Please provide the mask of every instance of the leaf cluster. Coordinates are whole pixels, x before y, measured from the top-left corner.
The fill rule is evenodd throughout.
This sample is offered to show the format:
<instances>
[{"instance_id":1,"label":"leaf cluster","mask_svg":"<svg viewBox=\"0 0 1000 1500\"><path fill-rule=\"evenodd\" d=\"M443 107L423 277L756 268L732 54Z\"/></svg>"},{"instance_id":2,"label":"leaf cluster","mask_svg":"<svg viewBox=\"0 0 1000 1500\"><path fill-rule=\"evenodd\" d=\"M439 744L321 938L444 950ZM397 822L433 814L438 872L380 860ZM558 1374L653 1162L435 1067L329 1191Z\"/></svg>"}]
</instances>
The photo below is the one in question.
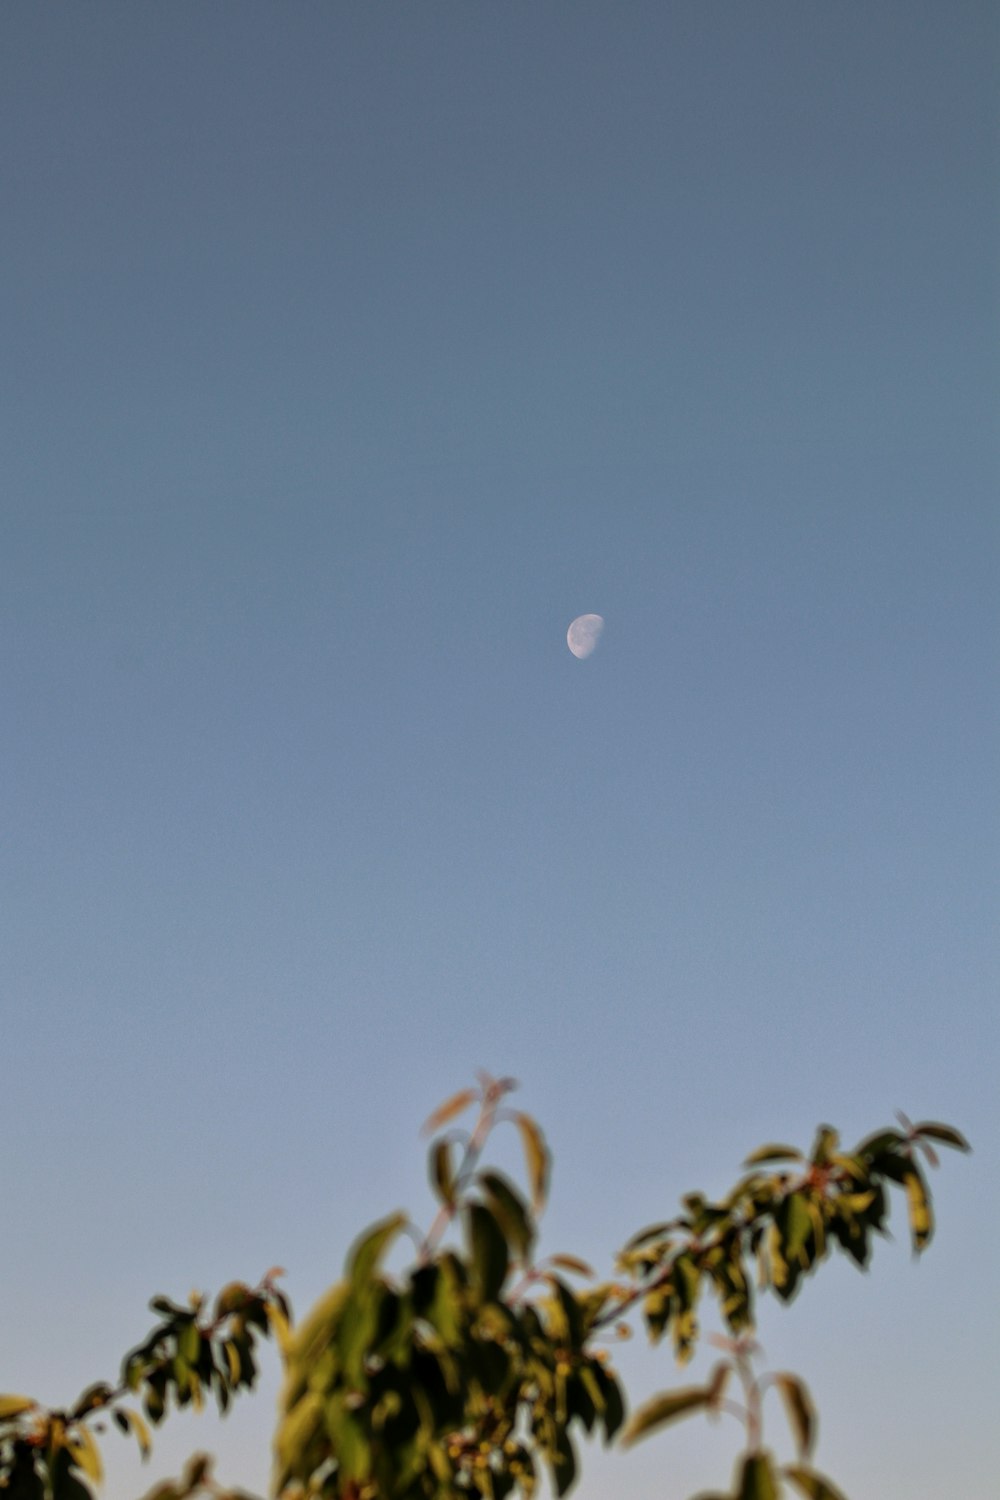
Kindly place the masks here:
<instances>
[{"instance_id":1,"label":"leaf cluster","mask_svg":"<svg viewBox=\"0 0 1000 1500\"><path fill-rule=\"evenodd\" d=\"M752 1371L755 1297L768 1289L784 1303L835 1249L865 1269L875 1236L886 1234L893 1187L905 1198L914 1253L924 1250L934 1230L930 1198L919 1157L936 1166L936 1145L969 1149L956 1130L932 1121L879 1131L845 1153L834 1130L822 1126L809 1154L774 1144L752 1154L732 1192L716 1203L695 1192L682 1199L682 1213L632 1235L617 1259L617 1280L597 1283L588 1265L569 1254L536 1259L539 1218L547 1193L551 1158L536 1120L507 1104L514 1081L485 1076L444 1103L430 1118L429 1178L438 1202L436 1218L423 1238L401 1211L379 1222L355 1241L339 1279L297 1327L272 1271L255 1287L233 1281L211 1304L195 1293L186 1304L156 1296L154 1328L124 1358L118 1384L92 1384L67 1411L48 1408L26 1396L0 1395L0 1497L4 1500L90 1500L103 1475L98 1437L109 1419L149 1454L152 1430L174 1409L202 1406L210 1395L222 1412L257 1380L260 1339L274 1335L284 1364L272 1493L286 1500L529 1500L546 1468L558 1497L575 1481L581 1435L636 1441L687 1415L728 1413L743 1421L748 1439L730 1490L696 1500L776 1500L786 1487L811 1500L843 1500L831 1482L810 1466L818 1423L807 1388L790 1372L758 1376ZM625 1398L606 1346L609 1333L623 1337L639 1314L654 1342L669 1337L678 1362L689 1360L699 1338L698 1307L707 1289L731 1337L714 1340L726 1352L706 1383L665 1391L625 1420ZM251 1500L216 1483L209 1457L198 1454L178 1479L157 1485L146 1500ZM492 1129L506 1122L517 1130L524 1155L526 1190L481 1160ZM777 1389L796 1442L797 1461L781 1467L763 1444L763 1396ZM413 1263L394 1270L406 1235L418 1242ZM582 1291L569 1276L587 1278Z\"/></svg>"},{"instance_id":2,"label":"leaf cluster","mask_svg":"<svg viewBox=\"0 0 1000 1500\"><path fill-rule=\"evenodd\" d=\"M714 1295L727 1328L736 1336L753 1328L755 1290L770 1289L785 1303L793 1299L803 1280L837 1248L862 1270L869 1264L875 1235L886 1235L892 1186L905 1193L913 1251L919 1254L929 1244L933 1230L931 1199L917 1155L922 1152L936 1165L933 1141L967 1151L967 1142L950 1127L933 1122L910 1125L903 1130L886 1129L864 1139L850 1152L841 1151L838 1133L828 1126L820 1127L809 1155L785 1145L768 1145L753 1153L745 1164L750 1169L721 1202L711 1202L697 1192L682 1199L683 1212L671 1220L646 1227L631 1238L617 1259L619 1268L632 1284L622 1299L622 1309L639 1300L649 1336L656 1342L669 1334L678 1360L683 1363L692 1355L698 1336L697 1306L704 1289Z\"/></svg>"},{"instance_id":3,"label":"leaf cluster","mask_svg":"<svg viewBox=\"0 0 1000 1500\"><path fill-rule=\"evenodd\" d=\"M359 1239L349 1256L344 1275L293 1334L286 1351L286 1374L276 1446L276 1493L353 1500L455 1500L473 1495L502 1500L514 1490L527 1497L535 1492L540 1464L548 1465L557 1495L565 1494L576 1476L575 1427L612 1438L624 1416L622 1393L603 1352L589 1350L588 1341L608 1295L605 1290L579 1295L551 1263L535 1267L536 1211L544 1199L549 1159L540 1130L528 1116L498 1110L510 1081L485 1079L479 1091L463 1091L431 1117L435 1128L477 1102L480 1118L457 1158L448 1139L431 1146L429 1175L442 1204L436 1224L423 1243L415 1265L396 1277L383 1270L384 1259L408 1223L404 1214L392 1215ZM498 1117L511 1119L521 1133L532 1196L530 1203L506 1176L476 1167L483 1141ZM457 1244L442 1242L447 1227L457 1229Z\"/></svg>"},{"instance_id":4,"label":"leaf cluster","mask_svg":"<svg viewBox=\"0 0 1000 1500\"><path fill-rule=\"evenodd\" d=\"M238 1391L252 1388L257 1378L257 1341L273 1332L286 1338L290 1313L285 1295L274 1285L274 1270L256 1288L234 1281L220 1292L212 1308L196 1293L185 1306L161 1295L151 1299L150 1308L160 1317L146 1338L124 1357L118 1386L102 1381L88 1387L69 1410L48 1409L30 1397L0 1396L0 1491L6 1500L93 1500L93 1488L101 1483L104 1469L95 1435L104 1431L108 1418L123 1433L134 1436L144 1459L152 1447L150 1425L159 1425L170 1407L200 1409L210 1391L223 1414ZM209 1471L191 1470L198 1485Z\"/></svg>"}]
</instances>

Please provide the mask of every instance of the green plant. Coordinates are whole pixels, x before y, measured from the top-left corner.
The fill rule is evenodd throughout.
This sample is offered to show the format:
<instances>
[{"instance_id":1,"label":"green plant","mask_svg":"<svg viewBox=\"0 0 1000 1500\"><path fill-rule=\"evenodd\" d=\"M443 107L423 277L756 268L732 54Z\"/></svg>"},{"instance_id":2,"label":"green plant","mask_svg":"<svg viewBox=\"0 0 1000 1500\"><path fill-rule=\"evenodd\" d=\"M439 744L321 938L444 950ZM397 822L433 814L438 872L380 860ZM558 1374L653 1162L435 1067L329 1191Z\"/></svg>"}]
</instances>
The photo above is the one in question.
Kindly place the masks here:
<instances>
[{"instance_id":1,"label":"green plant","mask_svg":"<svg viewBox=\"0 0 1000 1500\"><path fill-rule=\"evenodd\" d=\"M933 1233L930 1199L918 1154L936 1164L933 1142L968 1150L957 1130L930 1122L877 1132L846 1153L831 1128L821 1127L809 1155L781 1145L755 1151L733 1190L719 1203L689 1193L679 1215L634 1234L618 1257L614 1277L602 1281L575 1255L536 1257L537 1221L546 1197L550 1163L543 1136L533 1117L509 1107L513 1081L481 1075L478 1086L460 1091L431 1115L430 1178L440 1207L424 1235L400 1212L363 1233L348 1254L345 1272L297 1326L273 1270L255 1288L234 1281L210 1304L194 1295L185 1306L159 1296L150 1303L159 1320L145 1340L125 1356L119 1382L92 1384L69 1410L52 1409L24 1396L0 1396L0 1486L8 1500L90 1500L103 1475L97 1435L109 1419L149 1453L151 1433L173 1407L198 1406L211 1394L224 1414L234 1396L255 1384L259 1339L274 1336L284 1364L272 1492L282 1500L493 1500L514 1494L529 1500L545 1467L559 1497L576 1479L580 1434L635 1442L679 1418L699 1411L732 1413L746 1425L746 1444L728 1500L775 1500L785 1483L812 1500L840 1500L834 1485L809 1466L817 1420L802 1380L786 1372L756 1376L752 1365L755 1285L789 1301L806 1275L838 1249L866 1267L875 1235L885 1232L892 1186L906 1194L913 1250L922 1252ZM607 1346L639 1315L653 1341L669 1338L678 1362L689 1360L699 1338L698 1308L702 1297L713 1297L729 1336L714 1339L724 1352L706 1384L665 1391L625 1420L625 1398ZM246 1500L216 1483L210 1459L199 1453L178 1480L156 1486L147 1500ZM780 1468L762 1442L762 1402L771 1386L782 1396L798 1449L798 1462ZM505 1122L517 1128L523 1146L527 1191L482 1161L491 1131ZM415 1240L415 1258L400 1271L386 1268L407 1234ZM476 1118L468 1131L454 1123L473 1110ZM742 1402L728 1394L735 1378Z\"/></svg>"}]
</instances>

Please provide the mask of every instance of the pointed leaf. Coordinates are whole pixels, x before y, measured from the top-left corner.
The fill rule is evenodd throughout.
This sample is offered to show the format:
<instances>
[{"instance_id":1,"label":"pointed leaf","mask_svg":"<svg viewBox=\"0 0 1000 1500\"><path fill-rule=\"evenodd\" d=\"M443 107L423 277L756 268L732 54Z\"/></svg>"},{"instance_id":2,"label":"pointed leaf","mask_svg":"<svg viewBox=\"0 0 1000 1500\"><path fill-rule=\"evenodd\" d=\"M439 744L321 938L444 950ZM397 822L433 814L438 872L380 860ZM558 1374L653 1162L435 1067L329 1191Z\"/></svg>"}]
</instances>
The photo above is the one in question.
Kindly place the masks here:
<instances>
[{"instance_id":1,"label":"pointed leaf","mask_svg":"<svg viewBox=\"0 0 1000 1500\"><path fill-rule=\"evenodd\" d=\"M627 1424L621 1440L623 1446L630 1446L641 1438L677 1419L707 1407L710 1402L710 1392L707 1387L683 1387L661 1394L646 1403L635 1412Z\"/></svg>"},{"instance_id":2,"label":"pointed leaf","mask_svg":"<svg viewBox=\"0 0 1000 1500\"><path fill-rule=\"evenodd\" d=\"M846 1500L841 1491L833 1485L831 1481L824 1476L804 1466L793 1465L785 1467L782 1471L783 1477L787 1479L809 1500Z\"/></svg>"},{"instance_id":3,"label":"pointed leaf","mask_svg":"<svg viewBox=\"0 0 1000 1500\"><path fill-rule=\"evenodd\" d=\"M68 1440L67 1445L74 1462L95 1484L100 1485L103 1478L103 1470L100 1453L94 1437L84 1423L74 1429L74 1436Z\"/></svg>"},{"instance_id":4,"label":"pointed leaf","mask_svg":"<svg viewBox=\"0 0 1000 1500\"><path fill-rule=\"evenodd\" d=\"M371 1279L382 1255L407 1223L407 1216L401 1212L392 1215L377 1224L357 1241L349 1253L346 1268L347 1273L355 1287Z\"/></svg>"},{"instance_id":5,"label":"pointed leaf","mask_svg":"<svg viewBox=\"0 0 1000 1500\"><path fill-rule=\"evenodd\" d=\"M470 1203L466 1209L468 1231L470 1240L474 1276L483 1301L497 1300L506 1277L509 1264L509 1253L506 1239L492 1212L484 1204Z\"/></svg>"},{"instance_id":6,"label":"pointed leaf","mask_svg":"<svg viewBox=\"0 0 1000 1500\"><path fill-rule=\"evenodd\" d=\"M436 1141L431 1150L429 1163L430 1169L431 1183L442 1203L449 1208L454 1207L456 1194L456 1180L454 1167L452 1161L452 1142L446 1139Z\"/></svg>"},{"instance_id":7,"label":"pointed leaf","mask_svg":"<svg viewBox=\"0 0 1000 1500\"><path fill-rule=\"evenodd\" d=\"M516 1112L513 1117L521 1135L529 1181L531 1186L533 1211L537 1214L544 1204L547 1192L549 1165L549 1156L541 1130L531 1116L521 1112Z\"/></svg>"},{"instance_id":8,"label":"pointed leaf","mask_svg":"<svg viewBox=\"0 0 1000 1500\"><path fill-rule=\"evenodd\" d=\"M965 1152L970 1152L972 1148L966 1139L954 1128L934 1122L921 1122L914 1127L915 1135L932 1139L944 1144Z\"/></svg>"},{"instance_id":9,"label":"pointed leaf","mask_svg":"<svg viewBox=\"0 0 1000 1500\"><path fill-rule=\"evenodd\" d=\"M506 1236L508 1243L519 1257L526 1261L529 1257L534 1237L534 1228L528 1208L520 1194L506 1178L497 1172L487 1171L480 1174L479 1183L489 1199L489 1205Z\"/></svg>"},{"instance_id":10,"label":"pointed leaf","mask_svg":"<svg viewBox=\"0 0 1000 1500\"><path fill-rule=\"evenodd\" d=\"M26 1413L37 1406L37 1402L32 1398L17 1395L3 1394L0 1398L0 1420L8 1420Z\"/></svg>"},{"instance_id":11,"label":"pointed leaf","mask_svg":"<svg viewBox=\"0 0 1000 1500\"><path fill-rule=\"evenodd\" d=\"M744 1166L756 1165L774 1161L803 1161L803 1154L798 1148L779 1143L763 1145L745 1158Z\"/></svg>"},{"instance_id":12,"label":"pointed leaf","mask_svg":"<svg viewBox=\"0 0 1000 1500\"><path fill-rule=\"evenodd\" d=\"M738 1500L779 1500L779 1489L770 1456L762 1451L747 1456L743 1463L737 1492Z\"/></svg>"},{"instance_id":13,"label":"pointed leaf","mask_svg":"<svg viewBox=\"0 0 1000 1500\"><path fill-rule=\"evenodd\" d=\"M904 1174L903 1181L907 1196L912 1244L915 1253L920 1253L928 1245L933 1233L933 1215L928 1192L922 1176L914 1163Z\"/></svg>"},{"instance_id":14,"label":"pointed leaf","mask_svg":"<svg viewBox=\"0 0 1000 1500\"><path fill-rule=\"evenodd\" d=\"M808 1458L815 1440L817 1427L816 1412L807 1388L801 1380L793 1374L783 1372L772 1375L771 1379L781 1394L800 1458Z\"/></svg>"},{"instance_id":15,"label":"pointed leaf","mask_svg":"<svg viewBox=\"0 0 1000 1500\"><path fill-rule=\"evenodd\" d=\"M114 1418L119 1427L125 1432L132 1431L136 1438L143 1460L148 1458L152 1450L152 1443L150 1431L143 1417L137 1412L127 1408L119 1407L114 1412Z\"/></svg>"},{"instance_id":16,"label":"pointed leaf","mask_svg":"<svg viewBox=\"0 0 1000 1500\"><path fill-rule=\"evenodd\" d=\"M428 1134L432 1133L464 1111L471 1104L480 1098L479 1089L467 1088L456 1093L438 1107L426 1120L423 1127L423 1133Z\"/></svg>"}]
</instances>

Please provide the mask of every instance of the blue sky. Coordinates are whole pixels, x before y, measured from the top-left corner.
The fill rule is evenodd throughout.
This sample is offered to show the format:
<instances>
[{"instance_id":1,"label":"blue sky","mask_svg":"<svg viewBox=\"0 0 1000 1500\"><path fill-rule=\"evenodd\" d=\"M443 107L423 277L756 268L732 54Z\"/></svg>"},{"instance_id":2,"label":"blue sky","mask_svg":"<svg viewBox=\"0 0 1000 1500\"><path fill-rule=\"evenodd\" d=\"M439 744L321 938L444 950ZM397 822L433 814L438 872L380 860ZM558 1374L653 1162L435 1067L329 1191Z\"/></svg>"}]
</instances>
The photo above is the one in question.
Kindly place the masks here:
<instances>
[{"instance_id":1,"label":"blue sky","mask_svg":"<svg viewBox=\"0 0 1000 1500\"><path fill-rule=\"evenodd\" d=\"M335 1276L358 1228L400 1204L428 1213L419 1121L479 1066L517 1076L556 1153L546 1244L608 1263L620 1242L694 1186L721 1191L761 1139L807 1139L822 1119L857 1137L901 1109L959 1124L977 1148L938 1174L938 1241L914 1268L901 1232L866 1279L836 1268L761 1325L770 1362L802 1371L823 1413L819 1461L855 1500L987 1500L996 1470L997 1103L997 14L987 3L828 6L646 3L118 4L8 5L0 23L0 179L5 207L0 630L5 1177L3 1386L58 1403L107 1374L147 1327L145 1299L284 1266L299 1310ZM110 1500L133 1497L197 1445L219 1451L223 1479L264 1486L275 1369L258 1398L217 1429L208 1418L168 1423L147 1471L111 1440ZM586 1470L578 1495L671 1500L726 1482L735 1435L694 1427ZM582 663L565 648L568 621L588 610L607 619L599 650ZM640 1393L675 1377L667 1355L626 1354Z\"/></svg>"}]
</instances>

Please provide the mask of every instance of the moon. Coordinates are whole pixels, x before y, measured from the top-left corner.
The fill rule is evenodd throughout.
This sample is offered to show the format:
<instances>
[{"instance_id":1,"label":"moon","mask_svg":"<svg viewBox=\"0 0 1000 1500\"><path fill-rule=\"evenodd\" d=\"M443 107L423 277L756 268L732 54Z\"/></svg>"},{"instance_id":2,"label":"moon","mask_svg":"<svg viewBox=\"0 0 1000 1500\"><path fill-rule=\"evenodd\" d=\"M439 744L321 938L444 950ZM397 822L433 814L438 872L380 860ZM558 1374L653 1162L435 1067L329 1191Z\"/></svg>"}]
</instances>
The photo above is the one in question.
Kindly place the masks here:
<instances>
[{"instance_id":1,"label":"moon","mask_svg":"<svg viewBox=\"0 0 1000 1500\"><path fill-rule=\"evenodd\" d=\"M579 659L584 659L590 656L596 648L604 628L604 619L598 614L588 613L574 619L567 630L567 644L573 655Z\"/></svg>"}]
</instances>

